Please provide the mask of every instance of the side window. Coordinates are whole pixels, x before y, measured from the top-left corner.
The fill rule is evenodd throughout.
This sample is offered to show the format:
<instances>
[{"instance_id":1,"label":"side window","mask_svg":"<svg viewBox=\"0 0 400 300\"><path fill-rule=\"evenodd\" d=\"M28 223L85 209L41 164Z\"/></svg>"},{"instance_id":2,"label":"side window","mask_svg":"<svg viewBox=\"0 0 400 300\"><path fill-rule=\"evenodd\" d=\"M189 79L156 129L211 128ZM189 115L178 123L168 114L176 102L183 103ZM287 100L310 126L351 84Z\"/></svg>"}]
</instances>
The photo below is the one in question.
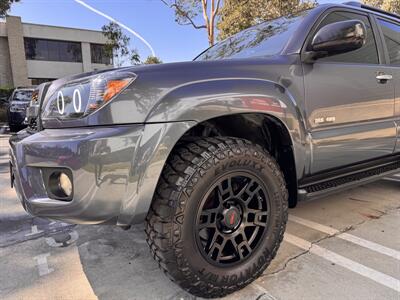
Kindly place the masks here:
<instances>
[{"instance_id":1,"label":"side window","mask_svg":"<svg viewBox=\"0 0 400 300\"><path fill-rule=\"evenodd\" d=\"M400 65L400 25L380 19L379 18L379 23L382 30L387 48L389 54L390 62L391 65Z\"/></svg>"},{"instance_id":2,"label":"side window","mask_svg":"<svg viewBox=\"0 0 400 300\"><path fill-rule=\"evenodd\" d=\"M365 45L361 48L350 52L334 55L317 60L323 62L335 62L352 63L375 64L379 64L378 52L371 24L368 17L366 16L355 13L339 11L328 14L318 27L317 31L326 25L337 22L349 20L359 20L363 22L366 26L367 30L367 39Z\"/></svg>"}]
</instances>

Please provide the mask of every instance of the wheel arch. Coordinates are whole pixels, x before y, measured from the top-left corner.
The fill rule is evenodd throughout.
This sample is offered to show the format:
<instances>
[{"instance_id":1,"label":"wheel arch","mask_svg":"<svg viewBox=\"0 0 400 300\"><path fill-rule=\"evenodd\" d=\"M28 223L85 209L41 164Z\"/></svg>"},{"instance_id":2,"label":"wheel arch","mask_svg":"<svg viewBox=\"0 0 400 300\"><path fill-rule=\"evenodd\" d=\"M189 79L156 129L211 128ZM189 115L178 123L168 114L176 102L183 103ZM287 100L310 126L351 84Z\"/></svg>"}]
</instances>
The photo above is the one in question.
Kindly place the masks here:
<instances>
[{"instance_id":1,"label":"wheel arch","mask_svg":"<svg viewBox=\"0 0 400 300\"><path fill-rule=\"evenodd\" d=\"M141 166L135 175L138 179L136 198L131 204L122 203L120 222L125 223L137 223L143 221L152 201L153 195L165 164L175 146L189 136L193 131L206 124L216 124L226 131L230 128L229 135L247 139L260 144L269 150L273 148L277 154L281 149L287 156L279 156L278 160L287 180L290 193L290 207L296 206L297 201L297 180L305 172L306 164L306 138L304 122L301 112L296 102L286 88L276 83L265 80L243 79L222 79L214 81L203 81L182 86L168 93L154 107L147 117L141 144L136 152L133 164ZM268 133L275 132L275 137L270 144L265 143L261 138L266 128ZM260 134L254 134L250 129L255 127ZM230 126L232 119L238 126ZM252 125L242 127L241 124Z\"/></svg>"},{"instance_id":2,"label":"wheel arch","mask_svg":"<svg viewBox=\"0 0 400 300\"><path fill-rule=\"evenodd\" d=\"M228 136L246 139L256 144L260 145L270 153L275 159L279 165L284 175L287 185L289 193L289 207L295 207L297 203L297 172L293 138L286 124L276 117L269 114L251 113L240 113L236 114L220 116L215 118L208 119L197 124L189 130L177 141L176 145L187 140L198 137L221 136Z\"/></svg>"}]
</instances>

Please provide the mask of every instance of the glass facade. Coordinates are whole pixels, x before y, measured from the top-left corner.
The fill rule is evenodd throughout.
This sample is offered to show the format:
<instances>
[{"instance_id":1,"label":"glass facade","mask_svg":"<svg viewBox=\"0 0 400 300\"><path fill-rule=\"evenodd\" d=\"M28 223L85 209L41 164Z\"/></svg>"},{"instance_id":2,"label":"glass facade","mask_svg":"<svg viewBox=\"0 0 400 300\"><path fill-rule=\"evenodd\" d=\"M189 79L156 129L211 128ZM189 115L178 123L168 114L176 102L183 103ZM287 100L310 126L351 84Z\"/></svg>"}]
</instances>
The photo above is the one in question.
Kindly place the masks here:
<instances>
[{"instance_id":1,"label":"glass facade","mask_svg":"<svg viewBox=\"0 0 400 300\"><path fill-rule=\"evenodd\" d=\"M39 85L43 83L48 82L55 80L55 78L29 78L31 81L32 85Z\"/></svg>"},{"instance_id":2,"label":"glass facade","mask_svg":"<svg viewBox=\"0 0 400 300\"><path fill-rule=\"evenodd\" d=\"M105 48L105 45L99 44L92 44L90 45L91 51L91 62L94 63L101 64L105 64L109 65L112 64L112 60L107 54L107 52Z\"/></svg>"},{"instance_id":3,"label":"glass facade","mask_svg":"<svg viewBox=\"0 0 400 300\"><path fill-rule=\"evenodd\" d=\"M24 38L25 49L26 59L32 60L58 61L63 62L82 62L82 54L81 43L77 42L51 40L31 38Z\"/></svg>"}]
</instances>

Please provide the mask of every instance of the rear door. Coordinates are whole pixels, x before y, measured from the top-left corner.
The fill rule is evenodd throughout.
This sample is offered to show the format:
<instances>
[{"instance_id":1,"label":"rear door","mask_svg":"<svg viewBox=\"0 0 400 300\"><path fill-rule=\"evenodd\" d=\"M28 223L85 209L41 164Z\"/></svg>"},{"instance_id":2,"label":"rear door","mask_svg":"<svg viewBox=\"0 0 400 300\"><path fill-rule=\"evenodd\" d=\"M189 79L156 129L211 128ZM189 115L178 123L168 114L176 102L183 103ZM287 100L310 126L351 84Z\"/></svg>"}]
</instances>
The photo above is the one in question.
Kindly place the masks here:
<instances>
[{"instance_id":1,"label":"rear door","mask_svg":"<svg viewBox=\"0 0 400 300\"><path fill-rule=\"evenodd\" d=\"M400 22L397 22L391 19L387 19L380 17L376 17L377 23L381 32L384 41L384 45L387 64L393 74L393 83L395 86L395 115L398 135L397 139L397 143L395 151L396 153L400 153Z\"/></svg>"},{"instance_id":2,"label":"rear door","mask_svg":"<svg viewBox=\"0 0 400 300\"><path fill-rule=\"evenodd\" d=\"M377 28L374 28L369 15L361 12L350 10L332 10L327 12L315 29L309 40L311 40L314 34L325 25L340 21L357 19L363 21L367 28L367 41L363 47L355 51L323 58L318 60L313 64L304 64L305 84L306 113L312 147L312 160L310 170L310 174L346 166L392 154L394 150L396 141L396 129L394 119L394 87L393 80L378 80L383 75L393 75L393 69L383 64L383 54L382 45L376 37L378 33Z\"/></svg>"}]
</instances>

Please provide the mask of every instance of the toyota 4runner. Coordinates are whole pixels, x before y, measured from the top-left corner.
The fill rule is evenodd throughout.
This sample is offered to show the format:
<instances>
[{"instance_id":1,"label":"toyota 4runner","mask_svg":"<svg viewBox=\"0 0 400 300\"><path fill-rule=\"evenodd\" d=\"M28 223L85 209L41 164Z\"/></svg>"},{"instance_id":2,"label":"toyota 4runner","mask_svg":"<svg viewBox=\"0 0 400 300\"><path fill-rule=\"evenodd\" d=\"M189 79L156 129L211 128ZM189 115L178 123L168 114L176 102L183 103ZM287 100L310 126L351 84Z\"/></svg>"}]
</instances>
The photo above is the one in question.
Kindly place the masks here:
<instances>
[{"instance_id":1,"label":"toyota 4runner","mask_svg":"<svg viewBox=\"0 0 400 300\"><path fill-rule=\"evenodd\" d=\"M321 5L313 9L257 25L218 43L201 54L192 62L130 67L70 77L56 81L49 86L42 101L37 129L23 138L11 140L11 177L24 208L33 215L82 224L110 224L125 226L145 221L148 244L161 269L184 289L197 296L208 297L224 296L247 285L262 274L276 254L283 237L288 215L288 207L294 207L299 200L321 196L383 177L400 170L400 17L357 3L348 3L341 5Z\"/></svg>"}]
</instances>

